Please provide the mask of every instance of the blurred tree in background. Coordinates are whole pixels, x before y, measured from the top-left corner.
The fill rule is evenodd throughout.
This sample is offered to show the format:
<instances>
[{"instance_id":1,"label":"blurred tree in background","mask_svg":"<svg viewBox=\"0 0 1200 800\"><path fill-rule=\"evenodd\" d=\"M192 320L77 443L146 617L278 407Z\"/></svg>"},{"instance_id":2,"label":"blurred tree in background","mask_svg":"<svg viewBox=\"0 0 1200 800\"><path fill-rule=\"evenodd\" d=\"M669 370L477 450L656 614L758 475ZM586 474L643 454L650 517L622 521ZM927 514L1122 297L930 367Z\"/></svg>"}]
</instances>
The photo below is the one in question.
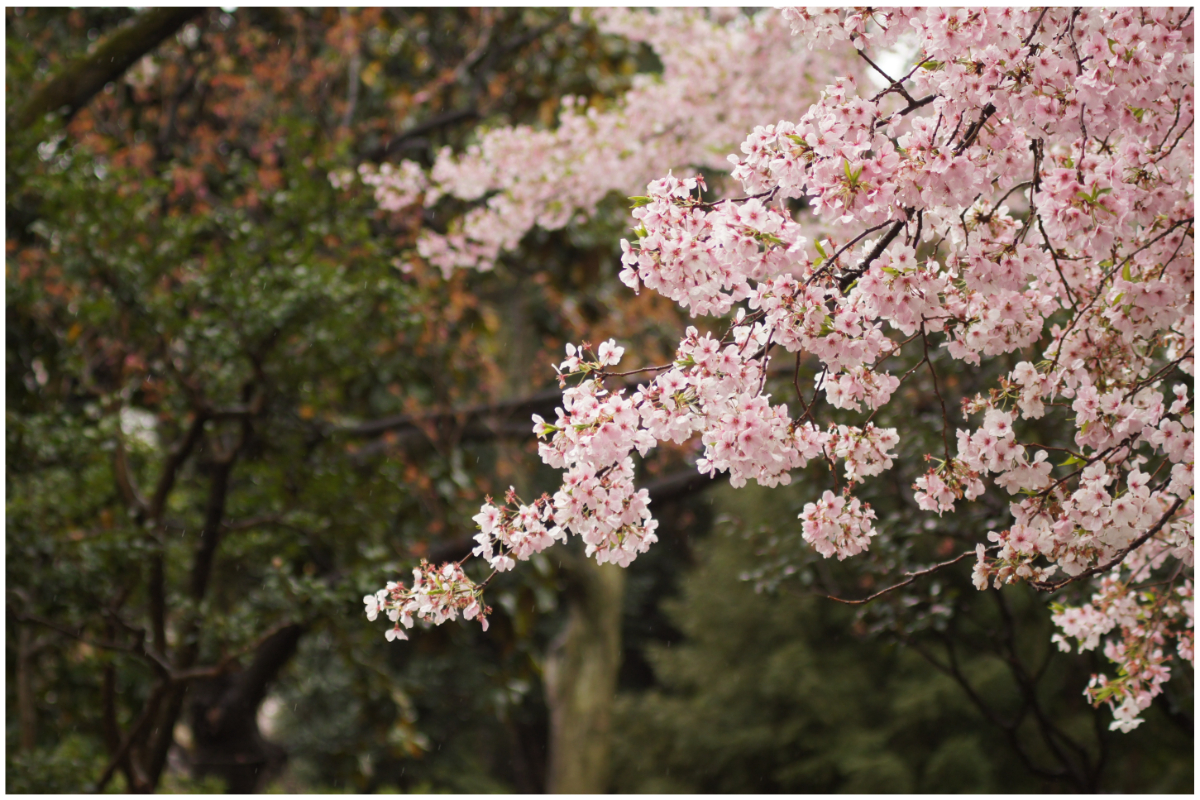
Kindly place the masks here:
<instances>
[{"instance_id":1,"label":"blurred tree in background","mask_svg":"<svg viewBox=\"0 0 1200 800\"><path fill-rule=\"evenodd\" d=\"M806 492L699 502L694 471L680 481L672 453L646 466L664 540L613 586L569 552L555 553L492 584L493 628L449 627L424 631L393 647L362 616L361 595L421 560L459 559L471 547L471 513L482 494L541 488L528 419L559 404L548 364L568 340L635 339L646 357L673 352L674 306L618 288L616 242L627 221L625 198L611 197L588 222L530 234L495 272L439 275L411 256L420 229L443 229L461 209L454 204L394 213L330 184L331 171L406 158L429 166L440 147L465 148L480 129L519 122L552 126L564 94L611 100L657 64L653 53L551 9L219 10L7 9L6 455L7 771L10 791L161 790L537 791L565 787L562 764L575 764L596 789L671 791L894 791L1175 790L1192 784L1190 698L1174 697L1137 732L1112 740L1078 694L1090 665L1065 655L1034 680L1035 702L1022 706L1023 684L979 635L1005 613L960 587L871 607L846 634L853 611L811 595L869 593L850 565L811 565L774 520L793 520ZM613 725L613 766L569 736L576 689L601 725ZM1046 621L1013 592L1010 633L1026 657L1047 655ZM570 665L600 660L624 690L614 718ZM588 592L625 594L623 617L589 621ZM945 660L944 637L964 649L960 676L946 675L920 656ZM990 721L961 683L1013 700ZM1070 731L1048 745L1036 714L1044 712ZM897 570L917 555L877 552ZM718 531L693 550L719 513Z\"/></svg>"},{"instance_id":2,"label":"blurred tree in background","mask_svg":"<svg viewBox=\"0 0 1200 800\"><path fill-rule=\"evenodd\" d=\"M490 278L444 280L400 259L424 220L385 215L336 192L327 177L333 169L402 154L428 159L440 145L461 146L476 124L542 119L563 92L615 92L626 84L636 56L557 11L477 10L155 12L9 9L7 447L10 782L12 788L80 790L96 784L136 790L164 787L164 774L216 775L235 790L254 789L282 762L282 751L262 738L255 716L269 687L297 656L337 667L364 699L343 764L332 747L317 760L316 781L362 790L373 787L372 759L416 757L437 744L414 728L415 713L395 673L377 665L407 660L363 624L359 599L382 572L397 573L437 547L459 550L472 525L460 512L480 493L501 490L520 473L520 449L496 450L495 440L528 434L526 403L464 418L426 412L529 396L551 382L524 369L600 317L590 301L566 321L549 302L594 283L569 235L531 243L513 270ZM444 681L476 717L527 702L537 687L538 615L555 607L545 574L513 579L509 614L479 652L463 655L461 643L430 637L433 672L417 679L423 688ZM57 95L58 76L103 72L92 96ZM123 48L153 53L124 71L103 58ZM528 766L523 787L541 788L544 765ZM473 672L475 684L441 677Z\"/></svg>"},{"instance_id":3,"label":"blurred tree in background","mask_svg":"<svg viewBox=\"0 0 1200 800\"><path fill-rule=\"evenodd\" d=\"M821 597L820 578L779 580L770 591L757 592L746 576L762 569L764 531L778 530L777 520L794 518L807 494L799 488L714 490L719 517L713 533L698 547L696 567L683 578L680 595L664 604L681 637L646 648L658 683L654 688L623 693L616 717L614 788L624 792L792 792L915 793L1092 791L1187 792L1193 780L1191 731L1175 728L1159 708L1142 736L1132 737L1106 730L1077 689L1090 667L1049 644L1049 616L1032 592L1013 587L998 593L976 593L965 574L942 581L941 600L955 607L950 623L897 635L865 633L871 618ZM923 653L945 660L944 643L954 647L957 675L931 668ZM827 578L847 584L856 577L844 563L833 566ZM1004 632L1016 635L1017 653L1005 649ZM974 704L971 692L987 701L987 714ZM1024 680L1020 670L1039 671L1032 681Z\"/></svg>"}]
</instances>

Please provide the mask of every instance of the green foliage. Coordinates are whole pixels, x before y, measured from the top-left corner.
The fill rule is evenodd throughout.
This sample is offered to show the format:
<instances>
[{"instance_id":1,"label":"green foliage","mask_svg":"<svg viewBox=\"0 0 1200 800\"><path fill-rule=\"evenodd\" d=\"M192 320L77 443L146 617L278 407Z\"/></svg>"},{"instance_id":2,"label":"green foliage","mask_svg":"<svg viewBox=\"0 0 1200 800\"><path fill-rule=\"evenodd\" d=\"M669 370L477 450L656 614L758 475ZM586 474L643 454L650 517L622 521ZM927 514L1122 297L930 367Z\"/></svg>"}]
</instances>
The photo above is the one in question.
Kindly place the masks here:
<instances>
[{"instance_id":1,"label":"green foliage","mask_svg":"<svg viewBox=\"0 0 1200 800\"><path fill-rule=\"evenodd\" d=\"M716 505L731 517L697 548L697 566L684 577L678 598L665 603L669 619L683 635L681 640L648 648L658 687L622 694L616 723L614 789L625 792L935 793L1047 791L1064 785L1031 772L997 725L985 717L953 678L932 668L917 650L935 646L933 639L914 638L910 647L886 638L863 636L865 618L854 608L829 601L794 580L781 582L775 592L759 592L744 577L758 561L745 528L758 521L788 519L779 512L789 490L723 489ZM1145 729L1123 737L1103 735L1110 759L1101 784L1126 790L1153 785L1181 789L1191 781L1190 743L1157 717ZM1011 718L1022 702L1005 663L963 637L957 644L963 678L1004 718ZM1094 714L1078 696L1064 694L1085 669L1064 673L1065 659L1056 661L1038 688L1041 701L1064 730L1089 746ZM1036 616L1042 607L1011 593L1028 644L1043 645ZM1039 767L1048 765L1046 747L1030 724L1017 730ZM986 613L989 598L979 595L967 616Z\"/></svg>"},{"instance_id":2,"label":"green foliage","mask_svg":"<svg viewBox=\"0 0 1200 800\"><path fill-rule=\"evenodd\" d=\"M685 579L681 597L668 605L668 615L686 637L685 642L653 648L650 657L663 688L622 698L617 740L617 788L622 791L813 792L943 791L949 787L927 783L919 762L914 765L904 746L936 727L947 738L969 735L976 722L967 712L956 727L946 724L945 711L966 713L960 694L945 680L928 681L922 664L896 648L847 638L853 614L808 596L755 594L751 585L737 577L753 562L739 538L717 534L700 546L701 565ZM986 790L987 762L973 768L982 777L967 789ZM898 713L897 705L926 711L912 718Z\"/></svg>"},{"instance_id":3,"label":"green foliage","mask_svg":"<svg viewBox=\"0 0 1200 800\"><path fill-rule=\"evenodd\" d=\"M70 734L62 739L56 746L28 754L19 754L8 759L6 771L6 791L16 794L38 793L69 794L77 793L79 789L79 775L97 772L104 767L104 754L97 741L93 738L77 734ZM117 792L115 787L109 791Z\"/></svg>"},{"instance_id":4,"label":"green foliage","mask_svg":"<svg viewBox=\"0 0 1200 800\"><path fill-rule=\"evenodd\" d=\"M525 456L519 448L459 443L453 429L393 442L345 433L359 422L535 391L554 377L529 373L544 334L575 337L576 317L541 312L597 280L595 271L572 274L584 249L609 257L614 239L580 230L537 238L524 256L550 265L562 280L530 282L522 271L448 280L406 271L420 219L388 217L365 193L334 189L329 173L380 156L397 134L456 108L473 107L458 123L434 126L388 156L428 160L441 145L469 143L476 122L550 124L565 92L604 104L627 86L640 50L552 9L243 10L198 16L195 30L164 43L148 60L154 81L124 75L64 127L9 132L6 405L7 584L9 588L8 781L28 791L82 792L101 774L114 748L105 727L127 733L144 708L159 673L142 646L154 638L154 606L163 606L164 654L183 666L249 662L261 637L289 623L306 626L302 644L278 691L298 715L276 736L294 752L292 784L362 790L384 786L472 791L541 786L536 758L518 781L504 763L510 752L486 743L544 726L537 661L553 626L555 584L550 566L494 582L492 632L421 633L412 644L429 658L401 658L362 614L361 596L409 569L429 547L472 531L471 509L502 467L502 489ZM15 103L130 12L32 10L8 11L8 98ZM346 58L330 25L358 38L360 95L349 108ZM197 593L196 576L215 503L220 532L205 586ZM198 413L211 417L181 463L172 460ZM175 791L216 786L168 772L159 788ZM486 39L492 43L475 67L456 75L451 68ZM146 511L165 475L171 483L158 517ZM582 299L589 323L603 315L604 295ZM23 662L15 653L21 635L36 645ZM16 674L32 675L28 694L18 697ZM213 477L233 452L227 486ZM522 381L499 382L497 362ZM162 600L151 590L162 563Z\"/></svg>"}]
</instances>

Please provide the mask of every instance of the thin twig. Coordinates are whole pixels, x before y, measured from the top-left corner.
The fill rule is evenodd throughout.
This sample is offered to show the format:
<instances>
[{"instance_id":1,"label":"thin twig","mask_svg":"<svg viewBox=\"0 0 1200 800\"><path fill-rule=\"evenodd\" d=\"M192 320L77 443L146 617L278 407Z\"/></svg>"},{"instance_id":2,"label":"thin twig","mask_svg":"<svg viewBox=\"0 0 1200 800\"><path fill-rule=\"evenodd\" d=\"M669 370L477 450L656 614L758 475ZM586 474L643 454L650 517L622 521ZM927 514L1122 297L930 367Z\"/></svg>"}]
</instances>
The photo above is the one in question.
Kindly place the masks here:
<instances>
[{"instance_id":1,"label":"thin twig","mask_svg":"<svg viewBox=\"0 0 1200 800\"><path fill-rule=\"evenodd\" d=\"M919 578L933 573L946 567L957 563L970 556L975 555L975 551L971 550L962 553L955 558L915 572L905 572L906 580L888 587L865 598L856 600L841 598L830 595L821 595L827 599L846 604L853 605L865 604L895 590L912 583Z\"/></svg>"}]
</instances>

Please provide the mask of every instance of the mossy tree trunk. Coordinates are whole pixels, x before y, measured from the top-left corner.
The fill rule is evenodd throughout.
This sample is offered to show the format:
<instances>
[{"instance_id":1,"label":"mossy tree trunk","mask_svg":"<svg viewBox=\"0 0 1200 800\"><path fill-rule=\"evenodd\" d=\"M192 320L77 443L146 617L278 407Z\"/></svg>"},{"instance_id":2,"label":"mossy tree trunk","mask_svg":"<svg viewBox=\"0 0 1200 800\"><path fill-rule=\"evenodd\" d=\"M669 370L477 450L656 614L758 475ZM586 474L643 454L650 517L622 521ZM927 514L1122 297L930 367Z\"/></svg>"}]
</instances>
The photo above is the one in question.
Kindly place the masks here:
<instances>
[{"instance_id":1,"label":"mossy tree trunk","mask_svg":"<svg viewBox=\"0 0 1200 800\"><path fill-rule=\"evenodd\" d=\"M148 10L138 14L104 39L87 54L73 61L53 78L41 86L10 118L10 123L19 130L29 127L45 115L63 110L65 119L69 119L109 82L117 79L139 59L175 33L203 9L169 7Z\"/></svg>"},{"instance_id":2,"label":"mossy tree trunk","mask_svg":"<svg viewBox=\"0 0 1200 800\"><path fill-rule=\"evenodd\" d=\"M621 654L621 610L625 584L625 571L614 565L601 565L578 554L563 552L561 556L561 566L569 581L567 599L569 611L567 624L547 655L544 676L547 702L550 712L550 740L547 791L554 793L604 793L609 786L611 720Z\"/></svg>"}]
</instances>

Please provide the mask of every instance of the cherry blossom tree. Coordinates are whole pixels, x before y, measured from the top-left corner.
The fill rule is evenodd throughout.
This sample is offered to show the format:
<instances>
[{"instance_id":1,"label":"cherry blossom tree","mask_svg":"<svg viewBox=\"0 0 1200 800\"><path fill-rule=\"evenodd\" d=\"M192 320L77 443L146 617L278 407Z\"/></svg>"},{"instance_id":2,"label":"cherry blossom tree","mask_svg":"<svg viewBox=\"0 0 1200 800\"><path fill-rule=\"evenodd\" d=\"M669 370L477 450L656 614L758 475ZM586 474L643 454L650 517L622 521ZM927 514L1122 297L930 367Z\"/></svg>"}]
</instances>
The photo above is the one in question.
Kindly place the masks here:
<instances>
[{"instance_id":1,"label":"cherry blossom tree","mask_svg":"<svg viewBox=\"0 0 1200 800\"><path fill-rule=\"evenodd\" d=\"M1193 16L1190 9L786 10L725 24L687 13L619 12L602 20L613 31L650 40L663 56L663 79L641 84L611 110L564 108L557 129L497 128L464 155L443 154L428 174L414 164L362 174L384 206L432 205L445 195L478 202L448 234L423 233L418 255L442 269L486 268L533 226L560 227L612 190L649 182L633 199L634 235L621 242L624 284L660 293L695 317L668 365L629 364L617 341L569 346L557 370L564 397L554 420L533 418L542 461L564 472L560 488L535 498L488 499L479 511L475 553L496 574L575 534L598 562L626 566L657 541L647 491L635 485L636 459L662 443L696 441L703 474L727 473L732 486L787 484L809 461L829 464L829 486L801 512L799 534L822 557L852 558L888 534L887 523L854 490L893 467L905 430L875 425L875 417L916 374L927 371L941 411L942 445L910 490L921 509L940 516L993 496L1007 502L1008 520L973 532L976 547L910 576L904 583L972 557L978 590L1024 582L1048 594L1062 649L1102 649L1114 668L1093 678L1087 696L1113 709L1113 729L1130 731L1173 672L1193 660L1194 412ZM387 614L396 639L417 619L437 624L460 614L486 624L485 585L453 564L417 568L412 587L397 582L366 598L368 615ZM964 370L1004 365L996 384L952 409L943 398L945 353ZM711 146L740 123L740 152L716 164ZM1067 608L1055 593L1078 585L1093 593L1089 602ZM920 359L901 375L890 368L908 353ZM690 165L706 173L677 176L666 168ZM816 365L808 387L800 379L805 363Z\"/></svg>"}]
</instances>

